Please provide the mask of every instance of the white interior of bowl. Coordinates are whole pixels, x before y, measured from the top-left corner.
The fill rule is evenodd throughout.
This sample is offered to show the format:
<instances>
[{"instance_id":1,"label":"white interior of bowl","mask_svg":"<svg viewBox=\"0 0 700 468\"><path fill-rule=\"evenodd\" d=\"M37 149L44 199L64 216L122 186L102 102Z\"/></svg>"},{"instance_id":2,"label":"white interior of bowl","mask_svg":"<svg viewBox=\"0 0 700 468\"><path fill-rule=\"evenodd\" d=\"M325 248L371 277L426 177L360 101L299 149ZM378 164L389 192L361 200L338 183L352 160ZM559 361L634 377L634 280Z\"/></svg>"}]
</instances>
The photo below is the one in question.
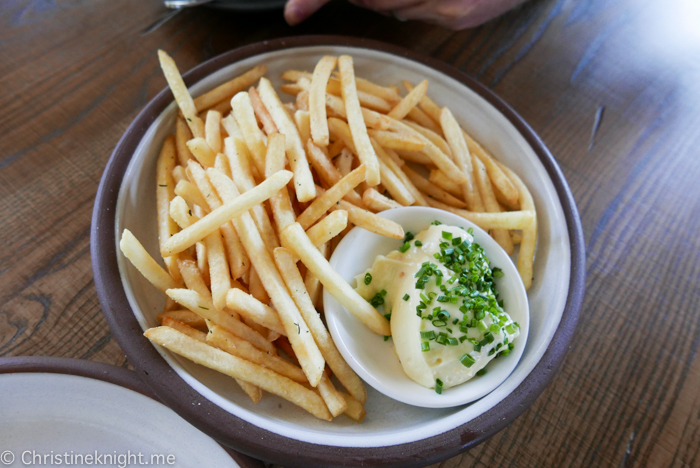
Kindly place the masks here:
<instances>
[{"instance_id":1,"label":"white interior of bowl","mask_svg":"<svg viewBox=\"0 0 700 468\"><path fill-rule=\"evenodd\" d=\"M47 373L0 374L0 393L4 401L0 408L0 439L3 443L2 449L14 452L16 459L14 466L20 466L20 461L31 458L31 450L43 455L73 453L72 465L87 466L93 463L78 463L77 455L100 454L121 456L111 466L136 466L134 459L125 459L130 452L134 457L141 453L146 464L150 463L152 455L174 456L174 464L172 459L160 464L194 468L203 466L236 468L240 466L216 442L198 430L165 405L132 390L113 384L81 376Z\"/></svg>"},{"instance_id":2,"label":"white interior of bowl","mask_svg":"<svg viewBox=\"0 0 700 468\"><path fill-rule=\"evenodd\" d=\"M528 342L518 366L498 390L471 404L455 408L433 409L420 408L395 401L368 387L367 418L359 425L342 416L329 423L318 420L290 403L268 394L255 406L231 379L160 349L160 353L179 375L202 395L225 410L253 424L286 437L319 444L355 447L387 446L421 440L444 432L464 424L487 411L502 400L523 381L543 356L560 322L568 292L571 256L568 231L562 207L550 178L534 151L511 123L490 104L463 84L423 64L376 50L334 46L318 46L289 49L254 56L223 68L194 85L190 91L196 96L259 64L267 65L267 75L278 90L283 81L278 76L288 68L311 70L322 55L354 55L356 74L384 85L397 84L403 79L416 83L426 78L430 81L429 95L440 105L448 105L464 128L502 161L518 173L531 190L538 212L539 237L533 284L528 292L530 308L530 326ZM134 154L121 186L116 213L116 238L118 243L122 230L128 227L154 257L158 258L157 235L155 216L155 175L156 159L163 141L174 130L175 106L173 102L150 126ZM119 254L118 262L124 288L133 311L143 329L158 325L156 317L162 310L165 297L151 286L123 256Z\"/></svg>"},{"instance_id":3,"label":"white interior of bowl","mask_svg":"<svg viewBox=\"0 0 700 468\"><path fill-rule=\"evenodd\" d=\"M433 208L412 206L382 212L381 216L399 223L405 231L415 234L428 228L433 221L440 220L441 224L473 229L474 240L483 248L493 267L501 268L505 276L495 280L500 299L504 301L504 308L513 320L519 323L521 335L514 340L515 349L506 357L492 360L487 367L487 373L438 394L432 389L424 387L409 378L404 371L394 348L393 340L386 340L373 332L324 290L324 310L329 330L339 350L347 362L364 381L385 395L408 404L428 408L449 408L472 402L497 389L515 369L523 353L527 340L529 328L528 298L517 270L509 256L489 234L470 222L454 214ZM384 237L356 227L347 234L336 248L330 260L331 266L355 288L355 278L372 266L376 257L399 249L404 241ZM509 389L498 389L510 393Z\"/></svg>"}]
</instances>

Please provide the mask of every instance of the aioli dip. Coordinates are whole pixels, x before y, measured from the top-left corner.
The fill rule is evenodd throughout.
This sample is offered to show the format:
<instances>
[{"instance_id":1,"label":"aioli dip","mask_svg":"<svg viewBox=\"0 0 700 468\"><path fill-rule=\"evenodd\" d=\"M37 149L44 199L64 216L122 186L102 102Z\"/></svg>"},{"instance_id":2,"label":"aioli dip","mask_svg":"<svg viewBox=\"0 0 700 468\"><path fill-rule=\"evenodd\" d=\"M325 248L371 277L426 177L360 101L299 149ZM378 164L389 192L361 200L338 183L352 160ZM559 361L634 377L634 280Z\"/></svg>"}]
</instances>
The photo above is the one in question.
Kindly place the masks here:
<instances>
[{"instance_id":1,"label":"aioli dip","mask_svg":"<svg viewBox=\"0 0 700 468\"><path fill-rule=\"evenodd\" d=\"M513 347L513 342L520 334L520 328L503 309L492 278L503 276L499 268L491 269L487 256L468 231L455 226L432 225L414 237L409 233L401 249L376 258L372 267L356 278L358 293L376 307L383 305L390 322L395 350L406 374L419 384L439 392L469 380L479 372L484 373L486 364L499 355L507 355Z\"/></svg>"}]
</instances>

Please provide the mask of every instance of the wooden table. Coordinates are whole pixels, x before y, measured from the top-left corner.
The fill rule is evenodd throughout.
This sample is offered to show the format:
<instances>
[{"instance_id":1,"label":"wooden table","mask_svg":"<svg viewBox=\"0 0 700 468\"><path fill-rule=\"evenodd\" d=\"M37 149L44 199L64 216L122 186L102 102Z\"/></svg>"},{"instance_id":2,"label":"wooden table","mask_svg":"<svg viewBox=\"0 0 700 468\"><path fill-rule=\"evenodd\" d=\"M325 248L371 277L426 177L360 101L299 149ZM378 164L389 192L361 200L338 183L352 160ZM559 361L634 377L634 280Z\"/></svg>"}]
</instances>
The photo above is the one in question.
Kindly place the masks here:
<instances>
[{"instance_id":1,"label":"wooden table","mask_svg":"<svg viewBox=\"0 0 700 468\"><path fill-rule=\"evenodd\" d=\"M443 59L491 88L515 108L544 140L562 167L579 206L587 245L587 292L575 341L554 382L521 417L486 443L437 467L490 466L700 466L700 282L700 33L700 10L694 0L534 0L484 27L457 32L414 22L403 23L336 1L299 27L288 28L279 12L247 15L200 9L184 12L154 32L141 37L140 33L162 13L158 2L97 0L91 2L14 0L0 2L0 227L0 356L47 355L89 359L125 367L129 365L105 323L95 291L89 253L89 230L94 197L105 164L118 139L146 102L165 86L155 53L160 47L172 54L183 71L234 47L276 37L315 33L362 36L397 44Z\"/></svg>"}]
</instances>

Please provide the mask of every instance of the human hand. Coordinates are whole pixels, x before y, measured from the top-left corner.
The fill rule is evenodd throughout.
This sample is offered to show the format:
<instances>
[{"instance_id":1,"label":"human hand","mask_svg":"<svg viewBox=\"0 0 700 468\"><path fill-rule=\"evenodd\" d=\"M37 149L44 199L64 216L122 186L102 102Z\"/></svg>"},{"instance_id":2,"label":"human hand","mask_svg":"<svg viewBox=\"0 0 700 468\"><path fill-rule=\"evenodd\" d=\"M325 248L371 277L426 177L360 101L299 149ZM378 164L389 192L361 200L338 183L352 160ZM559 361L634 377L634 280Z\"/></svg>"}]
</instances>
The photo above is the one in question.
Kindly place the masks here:
<instances>
[{"instance_id":1,"label":"human hand","mask_svg":"<svg viewBox=\"0 0 700 468\"><path fill-rule=\"evenodd\" d=\"M392 15L401 21L412 20L420 20L440 25L456 30L478 26L502 14L520 4L526 0L348 0L352 3L385 14ZM289 0L285 7L285 18L290 25L296 25L310 16L330 0Z\"/></svg>"}]
</instances>

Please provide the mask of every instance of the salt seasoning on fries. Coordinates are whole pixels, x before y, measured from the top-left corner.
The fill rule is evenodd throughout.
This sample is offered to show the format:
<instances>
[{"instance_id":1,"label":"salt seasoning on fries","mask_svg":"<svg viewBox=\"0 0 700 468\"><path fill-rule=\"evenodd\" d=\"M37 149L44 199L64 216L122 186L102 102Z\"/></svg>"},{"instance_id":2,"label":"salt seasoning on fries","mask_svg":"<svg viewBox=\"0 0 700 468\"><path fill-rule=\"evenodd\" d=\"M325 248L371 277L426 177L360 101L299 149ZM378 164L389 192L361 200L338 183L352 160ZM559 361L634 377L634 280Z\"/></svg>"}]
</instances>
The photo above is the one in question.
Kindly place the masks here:
<instances>
[{"instance_id":1,"label":"salt seasoning on fries","mask_svg":"<svg viewBox=\"0 0 700 468\"><path fill-rule=\"evenodd\" d=\"M284 103L264 75L267 69L260 65L193 100L170 56L159 50L159 61L180 110L172 136L165 140L157 165L157 224L165 270L127 229L123 231L119 249L150 282L169 297L164 312L157 317L162 326L146 330L147 338L177 354L234 378L254 403L263 398L263 390L289 400L324 421L343 414L359 423L364 419L367 394L362 382L340 355L318 312L323 288L378 335L390 335L390 323L331 268L327 258L353 225L396 240L404 237L403 227L374 213L404 206L431 206L457 214L491 232L506 250L519 246L517 266L526 288L531 286L537 235L537 219L533 198L522 180L462 129L449 108L440 108L428 95L428 80L415 86L403 81L408 93L402 97L396 86L384 86L356 76L352 56L322 57L313 71L285 70L281 91L294 96L294 103ZM278 347L299 362L299 367L277 356Z\"/></svg>"}]
</instances>

